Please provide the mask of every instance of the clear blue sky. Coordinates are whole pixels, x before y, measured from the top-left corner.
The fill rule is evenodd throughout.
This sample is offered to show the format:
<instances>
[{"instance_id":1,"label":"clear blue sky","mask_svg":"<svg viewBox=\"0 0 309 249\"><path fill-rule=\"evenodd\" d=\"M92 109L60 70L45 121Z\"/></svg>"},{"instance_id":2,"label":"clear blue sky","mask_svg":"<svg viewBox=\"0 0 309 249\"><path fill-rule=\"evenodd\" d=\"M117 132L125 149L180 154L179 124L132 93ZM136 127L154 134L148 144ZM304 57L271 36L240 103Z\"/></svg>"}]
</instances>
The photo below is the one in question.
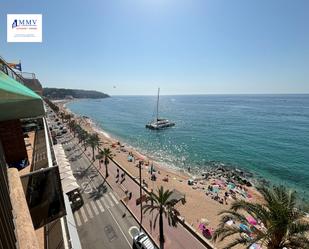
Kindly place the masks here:
<instances>
[{"instance_id":1,"label":"clear blue sky","mask_svg":"<svg viewBox=\"0 0 309 249\"><path fill-rule=\"evenodd\" d=\"M18 0L1 0L0 5L0 55L9 61L21 60L24 71L36 72L44 86L89 89L96 89L114 95L156 94L157 86L161 87L162 94L257 93L309 93L309 0L224 0L91 0L87 1L73 0L58 1L54 0L43 1L33 0L24 1ZM6 17L7 13L43 13L43 44L6 43Z\"/></svg>"}]
</instances>

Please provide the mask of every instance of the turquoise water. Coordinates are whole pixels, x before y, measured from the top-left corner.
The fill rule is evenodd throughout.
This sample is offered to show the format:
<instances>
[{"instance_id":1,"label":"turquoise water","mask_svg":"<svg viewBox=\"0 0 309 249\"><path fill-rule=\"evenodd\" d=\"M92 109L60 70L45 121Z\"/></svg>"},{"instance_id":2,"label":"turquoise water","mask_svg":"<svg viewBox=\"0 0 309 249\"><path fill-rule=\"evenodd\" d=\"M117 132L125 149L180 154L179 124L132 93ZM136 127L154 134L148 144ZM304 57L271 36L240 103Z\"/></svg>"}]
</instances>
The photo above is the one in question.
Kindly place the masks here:
<instances>
[{"instance_id":1,"label":"turquoise water","mask_svg":"<svg viewBox=\"0 0 309 249\"><path fill-rule=\"evenodd\" d=\"M258 176L263 177L277 184L287 184L302 192L309 192L309 95L196 95L194 96L161 96L160 105L160 116L167 118L176 122L176 126L165 130L155 131L145 129L145 124L152 119L156 102L156 96L117 96L110 98L98 100L82 100L68 104L69 109L78 114L87 116L107 132L122 141L136 148L171 167L189 167L202 170L214 164L220 164L229 165L248 170Z\"/></svg>"}]
</instances>

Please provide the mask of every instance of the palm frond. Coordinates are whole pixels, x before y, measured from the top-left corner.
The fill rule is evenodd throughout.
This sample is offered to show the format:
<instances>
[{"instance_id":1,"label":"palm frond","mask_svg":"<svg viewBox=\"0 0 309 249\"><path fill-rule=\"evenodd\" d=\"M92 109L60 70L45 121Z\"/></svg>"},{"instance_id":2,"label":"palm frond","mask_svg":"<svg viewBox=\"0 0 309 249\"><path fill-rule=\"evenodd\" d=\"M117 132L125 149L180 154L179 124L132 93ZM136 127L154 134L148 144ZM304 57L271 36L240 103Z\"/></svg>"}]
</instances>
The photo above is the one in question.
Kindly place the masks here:
<instances>
[{"instance_id":1,"label":"palm frond","mask_svg":"<svg viewBox=\"0 0 309 249\"><path fill-rule=\"evenodd\" d=\"M309 239L303 236L304 237L296 237L292 238L288 241L283 244L284 247L290 248L305 249L309 249Z\"/></svg>"},{"instance_id":2,"label":"palm frond","mask_svg":"<svg viewBox=\"0 0 309 249\"><path fill-rule=\"evenodd\" d=\"M157 221L160 214L159 211L155 216L153 224L153 228L155 229L156 227Z\"/></svg>"},{"instance_id":3,"label":"palm frond","mask_svg":"<svg viewBox=\"0 0 309 249\"><path fill-rule=\"evenodd\" d=\"M232 242L228 244L228 245L223 248L224 249L229 249L234 247L238 245L246 245L250 243L245 239L243 238L237 238Z\"/></svg>"},{"instance_id":4,"label":"palm frond","mask_svg":"<svg viewBox=\"0 0 309 249\"><path fill-rule=\"evenodd\" d=\"M291 236L295 234L303 234L309 232L309 223L301 221L299 221L292 223L289 227L289 235L291 235Z\"/></svg>"},{"instance_id":5,"label":"palm frond","mask_svg":"<svg viewBox=\"0 0 309 249\"><path fill-rule=\"evenodd\" d=\"M263 205L256 203L252 203L242 200L241 201L237 201L233 203L232 202L231 209L235 211L242 210L246 211L246 212L256 219L258 219L262 220L262 222L266 224L270 217L269 210L266 209Z\"/></svg>"},{"instance_id":6,"label":"palm frond","mask_svg":"<svg viewBox=\"0 0 309 249\"><path fill-rule=\"evenodd\" d=\"M246 217L242 214L232 210L225 210L221 212L220 211L219 215L225 214L224 215L221 219L221 223L223 223L227 222L227 221L232 219L233 220L241 222L246 222Z\"/></svg>"},{"instance_id":7,"label":"palm frond","mask_svg":"<svg viewBox=\"0 0 309 249\"><path fill-rule=\"evenodd\" d=\"M244 200L236 201L231 205L230 209L220 212L219 215L223 215L221 218L221 222L214 234L214 240L218 239L222 240L239 232L239 230L236 226L227 227L226 222L231 219L237 222L248 224L246 220L246 215L250 215L257 220L261 220L265 227L264 231L259 231L253 238L252 242L258 242L266 245L272 248L283 248L283 244L288 248L307 248L308 241L309 227L308 221L304 220L304 213L296 208L297 203L297 196L295 191L288 190L282 186L270 188L263 187L257 188L263 196L265 201L263 204L253 203ZM231 243L227 248L230 248L238 244L246 243L240 238Z\"/></svg>"},{"instance_id":8,"label":"palm frond","mask_svg":"<svg viewBox=\"0 0 309 249\"><path fill-rule=\"evenodd\" d=\"M215 230L214 234L213 235L213 240L215 241L220 240L218 241L222 241L226 238L238 233L240 234L242 232L238 227L234 226L219 226L219 228Z\"/></svg>"}]
</instances>

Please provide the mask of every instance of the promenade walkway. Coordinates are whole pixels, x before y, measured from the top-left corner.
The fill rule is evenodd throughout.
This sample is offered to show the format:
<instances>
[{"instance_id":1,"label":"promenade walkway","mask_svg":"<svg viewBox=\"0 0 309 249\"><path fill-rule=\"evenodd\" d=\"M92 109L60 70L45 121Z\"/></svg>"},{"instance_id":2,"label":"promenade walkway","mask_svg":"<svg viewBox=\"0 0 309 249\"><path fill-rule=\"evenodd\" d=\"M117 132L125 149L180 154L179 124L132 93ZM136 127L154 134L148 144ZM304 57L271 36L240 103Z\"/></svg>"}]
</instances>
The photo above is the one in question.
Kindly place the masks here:
<instances>
[{"instance_id":1,"label":"promenade walkway","mask_svg":"<svg viewBox=\"0 0 309 249\"><path fill-rule=\"evenodd\" d=\"M164 217L164 224L165 246L166 249L205 249L205 246L201 243L189 232L180 224L176 227L169 226L167 221ZM110 161L109 168L109 176L107 180L114 190L120 197L125 195L124 190L132 191L132 198L128 201L127 205L131 211L140 221L140 205L136 206L136 199L139 198L139 185L127 175L125 177L125 181L121 184L116 182L117 167L119 168L120 174L122 173L121 169L117 165ZM143 224L144 228L148 231L157 242L159 242L159 226L157 223L155 231L152 228L151 223L156 213L152 214L146 213L143 217ZM103 165L100 171L105 176L105 166ZM194 212L194 210L191 211Z\"/></svg>"}]
</instances>

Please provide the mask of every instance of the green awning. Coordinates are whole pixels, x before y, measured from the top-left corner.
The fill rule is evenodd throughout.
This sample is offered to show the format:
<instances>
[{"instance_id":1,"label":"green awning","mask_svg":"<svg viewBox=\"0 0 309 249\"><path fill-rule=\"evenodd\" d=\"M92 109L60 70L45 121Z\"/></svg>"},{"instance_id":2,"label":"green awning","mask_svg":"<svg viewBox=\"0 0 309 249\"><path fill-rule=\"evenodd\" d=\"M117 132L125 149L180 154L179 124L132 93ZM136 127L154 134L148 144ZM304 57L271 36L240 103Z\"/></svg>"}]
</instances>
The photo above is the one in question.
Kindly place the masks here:
<instances>
[{"instance_id":1,"label":"green awning","mask_svg":"<svg viewBox=\"0 0 309 249\"><path fill-rule=\"evenodd\" d=\"M27 118L41 116L45 114L42 98L37 94L27 87L18 82L7 75L0 70L0 121L16 119Z\"/></svg>"}]
</instances>

